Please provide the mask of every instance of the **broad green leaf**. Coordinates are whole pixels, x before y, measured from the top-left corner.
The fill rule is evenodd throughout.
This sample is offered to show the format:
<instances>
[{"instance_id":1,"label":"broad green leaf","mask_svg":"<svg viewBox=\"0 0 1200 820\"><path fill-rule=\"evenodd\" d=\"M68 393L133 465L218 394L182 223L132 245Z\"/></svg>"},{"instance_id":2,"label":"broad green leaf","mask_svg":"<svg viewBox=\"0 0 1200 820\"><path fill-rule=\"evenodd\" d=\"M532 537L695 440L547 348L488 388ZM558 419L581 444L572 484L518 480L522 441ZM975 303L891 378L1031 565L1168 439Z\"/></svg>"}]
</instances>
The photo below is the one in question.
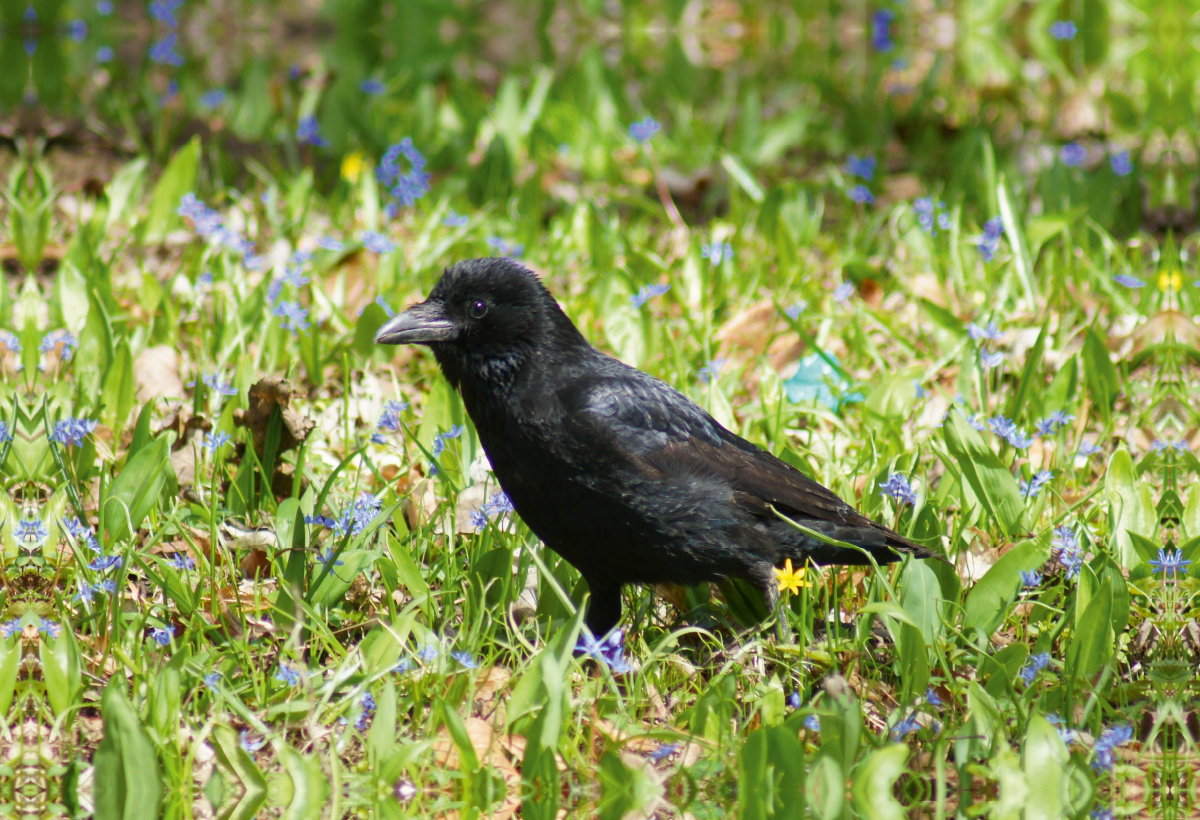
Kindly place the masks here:
<instances>
[{"instance_id":1,"label":"broad green leaf","mask_svg":"<svg viewBox=\"0 0 1200 820\"><path fill-rule=\"evenodd\" d=\"M818 820L833 820L842 817L846 790L843 770L835 759L829 756L822 756L817 758L808 774L805 791L808 806Z\"/></svg>"},{"instance_id":2,"label":"broad green leaf","mask_svg":"<svg viewBox=\"0 0 1200 820\"><path fill-rule=\"evenodd\" d=\"M344 563L340 566L335 565L308 597L311 604L329 606L342 598L349 589L354 579L372 565L377 557L374 553L364 550L347 549L337 560ZM318 572L315 577L320 577Z\"/></svg>"},{"instance_id":3,"label":"broad green leaf","mask_svg":"<svg viewBox=\"0 0 1200 820\"><path fill-rule=\"evenodd\" d=\"M104 735L95 755L94 799L96 820L157 820L162 793L160 769L152 743L124 692L125 681L123 676L116 676L110 682L103 693L101 713L103 719Z\"/></svg>"},{"instance_id":4,"label":"broad green leaf","mask_svg":"<svg viewBox=\"0 0 1200 820\"><path fill-rule=\"evenodd\" d=\"M1008 416L1014 419L1018 418L1024 408L1026 398L1032 386L1042 384L1041 370L1046 340L1048 335L1049 319L1043 325L1033 346L1028 353L1019 383L1013 394L1008 406Z\"/></svg>"},{"instance_id":5,"label":"broad green leaf","mask_svg":"<svg viewBox=\"0 0 1200 820\"><path fill-rule=\"evenodd\" d=\"M158 502L163 489L167 483L169 464L169 441L167 435L160 435L132 457L110 485L104 507L104 523L109 535L110 543L119 543L138 529L145 518Z\"/></svg>"},{"instance_id":6,"label":"broad green leaf","mask_svg":"<svg viewBox=\"0 0 1200 820\"><path fill-rule=\"evenodd\" d=\"M853 806L867 820L904 820L907 816L905 809L895 798L893 792L896 781L904 772L909 750L904 744L890 744L872 752L856 770L851 790Z\"/></svg>"},{"instance_id":7,"label":"broad green leaf","mask_svg":"<svg viewBox=\"0 0 1200 820\"><path fill-rule=\"evenodd\" d=\"M200 155L200 140L198 135L177 151L168 164L155 186L151 196L150 209L145 225L143 240L147 245L160 244L168 233L181 224L177 211L185 195L194 192Z\"/></svg>"},{"instance_id":8,"label":"broad green leaf","mask_svg":"<svg viewBox=\"0 0 1200 820\"><path fill-rule=\"evenodd\" d=\"M1082 354L1086 382L1088 390L1102 418L1107 419L1120 389L1118 373L1111 360L1108 348L1093 328L1089 327L1086 331L1083 345Z\"/></svg>"},{"instance_id":9,"label":"broad green leaf","mask_svg":"<svg viewBox=\"0 0 1200 820\"><path fill-rule=\"evenodd\" d=\"M1022 643L1014 643L998 651L992 656L983 655L979 667L980 679L987 679L984 690L995 699L1010 698L1017 676L1029 657L1029 647Z\"/></svg>"},{"instance_id":10,"label":"broad green leaf","mask_svg":"<svg viewBox=\"0 0 1200 820\"><path fill-rule=\"evenodd\" d=\"M1025 308L1030 311L1035 310L1038 303L1038 292L1033 275L1033 261L1025 237L1023 226L1017 214L1015 205L1004 174L1000 174L997 189L997 198L1001 218L1008 241L1013 250L1013 258L1018 278L1025 293Z\"/></svg>"},{"instance_id":11,"label":"broad green leaf","mask_svg":"<svg viewBox=\"0 0 1200 820\"><path fill-rule=\"evenodd\" d=\"M128 419L133 406L136 389L136 381L133 366L133 360L127 340L122 339L117 346L103 383L104 419L108 425L115 430L121 430Z\"/></svg>"},{"instance_id":12,"label":"broad green leaf","mask_svg":"<svg viewBox=\"0 0 1200 820\"><path fill-rule=\"evenodd\" d=\"M742 164L738 158L728 152L722 152L720 158L721 164L729 175L752 201L760 204L764 201L765 193L750 171Z\"/></svg>"},{"instance_id":13,"label":"broad green leaf","mask_svg":"<svg viewBox=\"0 0 1200 820\"><path fill-rule=\"evenodd\" d=\"M1048 559L1048 540L1043 538L1038 541L1023 541L1003 555L997 561L971 589L964 605L963 629L969 636L978 629L983 641L989 639L1000 623L1021 587L1020 572L1039 568Z\"/></svg>"},{"instance_id":14,"label":"broad green leaf","mask_svg":"<svg viewBox=\"0 0 1200 820\"><path fill-rule=\"evenodd\" d=\"M328 779L322 768L317 754L303 755L286 745L280 747L282 764L288 775L292 788L291 798L286 809L282 815L283 820L320 820L327 802L330 788Z\"/></svg>"},{"instance_id":15,"label":"broad green leaf","mask_svg":"<svg viewBox=\"0 0 1200 820\"><path fill-rule=\"evenodd\" d=\"M1034 712L1030 718L1022 749L1022 754L1026 784L1029 790L1025 816L1026 820L1059 820L1065 816L1066 792L1067 781L1065 765L1069 757L1068 751L1054 726L1039 713Z\"/></svg>"},{"instance_id":16,"label":"broad green leaf","mask_svg":"<svg viewBox=\"0 0 1200 820\"><path fill-rule=\"evenodd\" d=\"M989 514L995 518L1006 535L1017 531L1024 515L1025 506L1016 481L1008 468L1004 466L976 431L965 421L960 413L952 411L943 425L944 435L948 451L954 457L961 472Z\"/></svg>"},{"instance_id":17,"label":"broad green leaf","mask_svg":"<svg viewBox=\"0 0 1200 820\"><path fill-rule=\"evenodd\" d=\"M1112 615L1112 591L1108 584L1099 584L1087 606L1067 652L1067 672L1086 679L1095 675L1112 656L1113 642Z\"/></svg>"},{"instance_id":18,"label":"broad green leaf","mask_svg":"<svg viewBox=\"0 0 1200 820\"><path fill-rule=\"evenodd\" d=\"M139 157L118 169L105 187L105 193L109 206L105 227L106 233L111 233L115 225L125 218L131 202L135 202L144 179L149 160L145 157Z\"/></svg>"},{"instance_id":19,"label":"broad green leaf","mask_svg":"<svg viewBox=\"0 0 1200 820\"><path fill-rule=\"evenodd\" d=\"M1104 480L1104 491L1110 506L1109 518L1112 536L1115 540L1117 561L1124 569L1133 569L1143 561L1130 536L1131 531L1148 538L1153 536L1157 517L1152 502L1148 506L1142 490L1147 487L1137 480L1132 459L1126 447L1120 446L1112 455Z\"/></svg>"}]
</instances>

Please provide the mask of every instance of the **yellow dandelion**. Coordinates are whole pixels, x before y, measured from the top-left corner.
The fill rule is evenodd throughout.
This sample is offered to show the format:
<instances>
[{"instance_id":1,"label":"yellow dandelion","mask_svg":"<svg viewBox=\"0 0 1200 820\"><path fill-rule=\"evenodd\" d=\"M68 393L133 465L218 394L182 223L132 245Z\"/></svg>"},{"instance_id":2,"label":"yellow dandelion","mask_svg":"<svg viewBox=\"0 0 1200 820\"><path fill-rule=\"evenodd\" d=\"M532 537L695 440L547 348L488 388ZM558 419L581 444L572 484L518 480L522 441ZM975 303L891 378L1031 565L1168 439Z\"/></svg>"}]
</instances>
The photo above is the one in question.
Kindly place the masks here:
<instances>
[{"instance_id":1,"label":"yellow dandelion","mask_svg":"<svg viewBox=\"0 0 1200 820\"><path fill-rule=\"evenodd\" d=\"M352 184L356 183L367 166L366 160L362 152L357 151L348 154L344 157L341 166L341 177L348 182Z\"/></svg>"},{"instance_id":2,"label":"yellow dandelion","mask_svg":"<svg viewBox=\"0 0 1200 820\"><path fill-rule=\"evenodd\" d=\"M1183 286L1183 281L1181 273L1176 270L1164 271L1158 277L1158 288L1163 291L1174 290L1181 290Z\"/></svg>"},{"instance_id":3,"label":"yellow dandelion","mask_svg":"<svg viewBox=\"0 0 1200 820\"><path fill-rule=\"evenodd\" d=\"M793 568L792 561L789 557L785 562L784 568L775 568L780 592L787 590L797 594L802 587L811 587L812 583L806 580L807 567Z\"/></svg>"}]
</instances>

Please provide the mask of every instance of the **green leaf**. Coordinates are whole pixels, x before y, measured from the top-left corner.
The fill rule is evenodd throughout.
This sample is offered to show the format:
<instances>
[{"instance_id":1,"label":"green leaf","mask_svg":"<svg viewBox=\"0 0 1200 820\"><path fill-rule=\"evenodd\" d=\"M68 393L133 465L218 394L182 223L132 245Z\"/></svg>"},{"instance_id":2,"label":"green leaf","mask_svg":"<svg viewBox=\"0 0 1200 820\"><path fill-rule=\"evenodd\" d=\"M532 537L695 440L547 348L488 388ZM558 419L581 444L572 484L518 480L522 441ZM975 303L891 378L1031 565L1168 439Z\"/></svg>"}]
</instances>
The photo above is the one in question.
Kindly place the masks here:
<instances>
[{"instance_id":1,"label":"green leaf","mask_svg":"<svg viewBox=\"0 0 1200 820\"><path fill-rule=\"evenodd\" d=\"M944 435L948 451L955 459L963 475L988 513L998 521L1003 532L1009 534L1018 530L1024 515L1025 506L1016 481L1008 468L1004 466L980 436L964 419L960 413L951 411L943 426Z\"/></svg>"},{"instance_id":2,"label":"green leaf","mask_svg":"<svg viewBox=\"0 0 1200 820\"><path fill-rule=\"evenodd\" d=\"M130 415L135 397L136 383L133 365L133 360L127 340L122 339L116 348L114 356L103 383L103 398L105 402L104 419L108 426L119 432L124 426Z\"/></svg>"},{"instance_id":3,"label":"green leaf","mask_svg":"<svg viewBox=\"0 0 1200 820\"><path fill-rule=\"evenodd\" d=\"M338 558L343 564L332 569L311 592L309 599L311 604L328 606L341 599L349 589L354 579L373 564L377 556L370 551L346 549Z\"/></svg>"},{"instance_id":4,"label":"green leaf","mask_svg":"<svg viewBox=\"0 0 1200 820\"><path fill-rule=\"evenodd\" d=\"M1072 225L1087 213L1088 209L1087 205L1081 205L1064 212L1039 216L1029 220L1027 227L1027 237L1031 258L1036 261L1043 246L1051 239Z\"/></svg>"},{"instance_id":5,"label":"green leaf","mask_svg":"<svg viewBox=\"0 0 1200 820\"><path fill-rule=\"evenodd\" d=\"M721 164L729 175L754 203L760 204L764 201L765 193L752 174L740 161L736 156L726 152L722 152L720 158Z\"/></svg>"},{"instance_id":6,"label":"green leaf","mask_svg":"<svg viewBox=\"0 0 1200 820\"><path fill-rule=\"evenodd\" d=\"M1107 420L1120 388L1118 372L1112 362L1107 346L1094 329L1090 327L1086 330L1082 353L1086 384L1089 392L1102 418Z\"/></svg>"},{"instance_id":7,"label":"green leaf","mask_svg":"<svg viewBox=\"0 0 1200 820\"><path fill-rule=\"evenodd\" d=\"M181 224L177 211L184 196L194 191L200 155L200 140L197 135L175 153L154 188L151 198L149 214L145 223L143 242L149 245L160 244L168 233Z\"/></svg>"},{"instance_id":8,"label":"green leaf","mask_svg":"<svg viewBox=\"0 0 1200 820\"><path fill-rule=\"evenodd\" d=\"M282 820L320 820L329 796L329 780L322 768L317 755L302 755L286 745L280 747L282 764L289 777L292 788L292 795L286 810L282 815Z\"/></svg>"},{"instance_id":9,"label":"green leaf","mask_svg":"<svg viewBox=\"0 0 1200 820\"><path fill-rule=\"evenodd\" d=\"M373 302L364 308L356 323L353 346L358 355L366 360L370 360L375 352L379 350L374 341L375 334L388 318L386 311L378 304Z\"/></svg>"},{"instance_id":10,"label":"green leaf","mask_svg":"<svg viewBox=\"0 0 1200 820\"><path fill-rule=\"evenodd\" d=\"M1065 765L1069 757L1068 751L1054 726L1036 711L1030 718L1022 750L1025 778L1029 791L1025 815L1026 820L1058 820L1065 816L1066 788L1068 783L1065 770Z\"/></svg>"},{"instance_id":11,"label":"green leaf","mask_svg":"<svg viewBox=\"0 0 1200 820\"><path fill-rule=\"evenodd\" d=\"M162 793L160 769L153 745L124 693L124 676L116 676L110 682L103 693L101 713L103 719L104 735L94 757L95 774L94 783L95 820L157 820Z\"/></svg>"},{"instance_id":12,"label":"green leaf","mask_svg":"<svg viewBox=\"0 0 1200 820\"><path fill-rule=\"evenodd\" d=\"M1048 539L1044 537L1036 541L1023 541L1000 557L997 561L971 589L964 605L963 629L969 636L972 631L978 630L983 641L988 640L1000 623L1021 587L1019 572L1037 569L1048 559Z\"/></svg>"},{"instance_id":13,"label":"green leaf","mask_svg":"<svg viewBox=\"0 0 1200 820\"><path fill-rule=\"evenodd\" d=\"M397 699L394 681L385 678L376 700L376 712L368 733L367 746L370 759L376 765L390 757L396 745L396 729Z\"/></svg>"},{"instance_id":14,"label":"green leaf","mask_svg":"<svg viewBox=\"0 0 1200 820\"><path fill-rule=\"evenodd\" d=\"M1034 384L1041 385L1041 372L1042 362L1049 325L1049 319L1043 325L1035 342L1028 354L1019 383L1008 405L1008 416L1013 419L1017 419L1024 408L1026 396Z\"/></svg>"},{"instance_id":15,"label":"green leaf","mask_svg":"<svg viewBox=\"0 0 1200 820\"><path fill-rule=\"evenodd\" d=\"M1148 537L1153 536L1157 519L1152 498L1147 499L1143 490L1149 490L1148 486L1138 481L1132 459L1127 449L1122 445L1112 455L1104 480L1104 491L1110 506L1109 520L1116 547L1116 558L1120 566L1127 569L1135 569L1143 560L1129 533L1135 533Z\"/></svg>"},{"instance_id":16,"label":"green leaf","mask_svg":"<svg viewBox=\"0 0 1200 820\"><path fill-rule=\"evenodd\" d=\"M995 699L1009 698L1013 691L1017 675L1025 664L1029 654L1029 647L1022 643L1014 643L990 656L983 655L979 666L980 677L987 680L985 691Z\"/></svg>"},{"instance_id":17,"label":"green leaf","mask_svg":"<svg viewBox=\"0 0 1200 820\"><path fill-rule=\"evenodd\" d=\"M1106 584L1099 584L1095 590L1084 612L1067 652L1067 672L1087 680L1095 675L1112 656L1114 634L1112 627L1112 588Z\"/></svg>"},{"instance_id":18,"label":"green leaf","mask_svg":"<svg viewBox=\"0 0 1200 820\"><path fill-rule=\"evenodd\" d=\"M904 772L908 754L908 748L902 744L890 744L872 752L858 768L855 774L851 788L852 805L867 820L905 820L907 813L893 795L895 783Z\"/></svg>"},{"instance_id":19,"label":"green leaf","mask_svg":"<svg viewBox=\"0 0 1200 820\"><path fill-rule=\"evenodd\" d=\"M843 816L845 788L845 778L842 769L834 758L829 756L822 756L817 758L808 775L805 789L808 806L819 820L834 820Z\"/></svg>"},{"instance_id":20,"label":"green leaf","mask_svg":"<svg viewBox=\"0 0 1200 820\"><path fill-rule=\"evenodd\" d=\"M149 161L147 157L139 157L118 169L105 187L105 194L109 204L105 228L105 233L111 233L115 225L124 218L131 203L136 201Z\"/></svg>"},{"instance_id":21,"label":"green leaf","mask_svg":"<svg viewBox=\"0 0 1200 820\"><path fill-rule=\"evenodd\" d=\"M1033 275L1033 262L1026 242L1024 230L1016 212L1015 206L1004 175L1000 174L997 189L997 199L1006 236L1013 251L1013 258L1019 280L1025 293L1025 309L1032 311L1038 306L1038 294Z\"/></svg>"},{"instance_id":22,"label":"green leaf","mask_svg":"<svg viewBox=\"0 0 1200 820\"><path fill-rule=\"evenodd\" d=\"M132 457L110 486L104 505L104 525L108 532L110 543L117 543L127 538L138 529L145 518L157 503L168 478L169 450L169 441L166 435L160 435Z\"/></svg>"}]
</instances>

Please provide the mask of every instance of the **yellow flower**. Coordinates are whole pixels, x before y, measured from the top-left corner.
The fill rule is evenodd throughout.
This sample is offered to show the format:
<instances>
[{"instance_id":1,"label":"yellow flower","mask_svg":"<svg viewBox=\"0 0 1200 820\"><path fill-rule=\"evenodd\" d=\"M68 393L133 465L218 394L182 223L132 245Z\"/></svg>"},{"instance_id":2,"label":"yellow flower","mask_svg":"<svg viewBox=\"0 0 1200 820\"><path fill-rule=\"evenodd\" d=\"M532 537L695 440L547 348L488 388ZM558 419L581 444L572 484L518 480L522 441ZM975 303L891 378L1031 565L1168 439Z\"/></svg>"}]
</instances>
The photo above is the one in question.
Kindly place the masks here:
<instances>
[{"instance_id":1,"label":"yellow flower","mask_svg":"<svg viewBox=\"0 0 1200 820\"><path fill-rule=\"evenodd\" d=\"M1182 290L1183 282L1182 276L1179 271L1163 271L1158 278L1158 288L1163 291L1172 290Z\"/></svg>"},{"instance_id":2,"label":"yellow flower","mask_svg":"<svg viewBox=\"0 0 1200 820\"><path fill-rule=\"evenodd\" d=\"M365 158L362 152L357 151L348 154L344 157L341 166L341 177L351 184L356 183L367 165Z\"/></svg>"},{"instance_id":3,"label":"yellow flower","mask_svg":"<svg viewBox=\"0 0 1200 820\"><path fill-rule=\"evenodd\" d=\"M811 582L806 580L807 567L803 567L793 570L792 561L788 558L783 569L775 568L780 592L787 590L797 594L802 587L812 587Z\"/></svg>"}]
</instances>

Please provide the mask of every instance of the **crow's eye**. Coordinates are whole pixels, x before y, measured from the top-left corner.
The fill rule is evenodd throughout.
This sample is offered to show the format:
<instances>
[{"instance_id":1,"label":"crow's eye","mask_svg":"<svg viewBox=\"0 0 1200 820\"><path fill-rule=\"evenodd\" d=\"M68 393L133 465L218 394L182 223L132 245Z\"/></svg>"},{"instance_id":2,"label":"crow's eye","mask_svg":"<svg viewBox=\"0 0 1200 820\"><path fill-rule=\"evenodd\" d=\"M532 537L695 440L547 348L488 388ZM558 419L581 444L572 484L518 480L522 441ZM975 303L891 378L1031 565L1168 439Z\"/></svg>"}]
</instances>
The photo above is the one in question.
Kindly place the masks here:
<instances>
[{"instance_id":1,"label":"crow's eye","mask_svg":"<svg viewBox=\"0 0 1200 820\"><path fill-rule=\"evenodd\" d=\"M483 318L489 309L486 303L482 301L475 301L470 307L468 312L471 318L477 320Z\"/></svg>"}]
</instances>

